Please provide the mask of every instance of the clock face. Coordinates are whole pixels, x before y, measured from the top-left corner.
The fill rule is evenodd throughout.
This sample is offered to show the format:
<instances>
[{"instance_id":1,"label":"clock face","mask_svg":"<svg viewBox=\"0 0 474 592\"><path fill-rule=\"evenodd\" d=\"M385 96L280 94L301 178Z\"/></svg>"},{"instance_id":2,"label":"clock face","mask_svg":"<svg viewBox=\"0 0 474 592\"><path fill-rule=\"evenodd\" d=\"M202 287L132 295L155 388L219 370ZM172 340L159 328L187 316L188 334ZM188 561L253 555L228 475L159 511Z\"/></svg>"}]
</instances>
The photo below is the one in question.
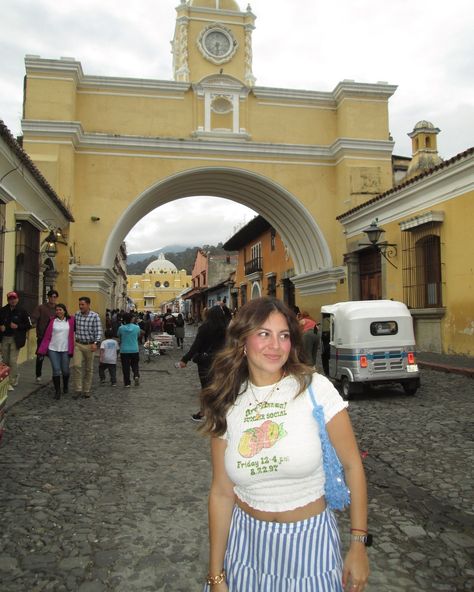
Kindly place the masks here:
<instances>
[{"instance_id":1,"label":"clock face","mask_svg":"<svg viewBox=\"0 0 474 592\"><path fill-rule=\"evenodd\" d=\"M207 51L211 55L220 58L226 56L230 52L231 48L231 41L229 37L223 32L218 30L211 30L206 36L204 40L204 46Z\"/></svg>"}]
</instances>

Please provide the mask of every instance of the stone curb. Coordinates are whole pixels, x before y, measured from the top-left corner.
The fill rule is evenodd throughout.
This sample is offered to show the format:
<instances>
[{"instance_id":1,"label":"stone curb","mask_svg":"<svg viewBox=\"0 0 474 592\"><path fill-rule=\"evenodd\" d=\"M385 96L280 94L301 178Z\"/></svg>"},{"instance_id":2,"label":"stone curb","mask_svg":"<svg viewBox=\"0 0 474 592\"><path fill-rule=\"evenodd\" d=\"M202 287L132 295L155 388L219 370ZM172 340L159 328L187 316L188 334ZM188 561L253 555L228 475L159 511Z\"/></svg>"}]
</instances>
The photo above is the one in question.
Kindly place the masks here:
<instances>
[{"instance_id":1,"label":"stone curb","mask_svg":"<svg viewBox=\"0 0 474 592\"><path fill-rule=\"evenodd\" d=\"M470 378L474 378L474 369L461 367L451 366L451 365L434 362L422 361L418 360L417 362L420 367L436 371L448 373L459 374Z\"/></svg>"}]
</instances>

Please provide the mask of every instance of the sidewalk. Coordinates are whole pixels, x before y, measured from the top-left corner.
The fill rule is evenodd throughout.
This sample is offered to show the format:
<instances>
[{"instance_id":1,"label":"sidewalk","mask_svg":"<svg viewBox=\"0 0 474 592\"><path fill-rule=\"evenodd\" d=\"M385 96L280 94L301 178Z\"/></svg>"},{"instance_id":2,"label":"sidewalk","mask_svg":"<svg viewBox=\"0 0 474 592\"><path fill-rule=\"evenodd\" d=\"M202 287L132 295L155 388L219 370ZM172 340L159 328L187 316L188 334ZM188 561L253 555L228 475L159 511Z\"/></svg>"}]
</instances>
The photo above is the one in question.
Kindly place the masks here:
<instances>
[{"instance_id":1,"label":"sidewalk","mask_svg":"<svg viewBox=\"0 0 474 592\"><path fill-rule=\"evenodd\" d=\"M440 354L429 352L417 352L417 361L420 367L437 371L459 374L472 378L474 378L474 358L466 356Z\"/></svg>"},{"instance_id":2,"label":"sidewalk","mask_svg":"<svg viewBox=\"0 0 474 592\"><path fill-rule=\"evenodd\" d=\"M30 395L38 391L48 385L51 381L51 368L48 360L45 360L43 367L43 382L39 384L35 382L35 371L36 357L18 365L19 383L14 389L14 391L9 391L7 401L5 407L7 410Z\"/></svg>"}]
</instances>

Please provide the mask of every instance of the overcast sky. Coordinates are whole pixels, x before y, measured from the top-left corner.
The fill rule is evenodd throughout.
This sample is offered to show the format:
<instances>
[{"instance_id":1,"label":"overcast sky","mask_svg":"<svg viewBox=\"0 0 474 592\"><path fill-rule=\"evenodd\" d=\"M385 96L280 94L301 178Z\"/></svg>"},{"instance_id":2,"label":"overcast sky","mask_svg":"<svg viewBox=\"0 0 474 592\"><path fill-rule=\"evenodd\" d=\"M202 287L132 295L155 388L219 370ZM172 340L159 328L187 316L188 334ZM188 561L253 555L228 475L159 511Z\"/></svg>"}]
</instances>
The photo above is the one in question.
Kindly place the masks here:
<instances>
[{"instance_id":1,"label":"overcast sky","mask_svg":"<svg viewBox=\"0 0 474 592\"><path fill-rule=\"evenodd\" d=\"M390 126L397 154L410 156L410 141L407 135L418 120L427 119L441 129L438 139L439 153L444 158L448 158L474 145L474 14L472 0L392 0L252 0L251 5L257 19L253 39L254 74L257 78L257 85L330 91L343 79L352 79L358 82L386 81L399 87L390 101ZM172 62L169 43L174 33L176 0L65 0L2 0L0 48L0 116L15 135L22 133L20 125L25 54L35 54L45 58L73 57L81 62L85 74L162 79L172 79ZM153 250L167 244L182 242L181 235L196 244L217 242L228 238L238 222L252 218L250 212L240 205L213 199L211 208L208 197L195 203L193 224L185 228L181 217L173 231L167 217L176 218L176 204L163 207L158 216L152 213L142 227L153 228L153 233L143 234L133 230L127 238L129 252ZM195 225L196 217L205 212L206 224ZM248 2L240 0L240 6L244 11Z\"/></svg>"}]
</instances>

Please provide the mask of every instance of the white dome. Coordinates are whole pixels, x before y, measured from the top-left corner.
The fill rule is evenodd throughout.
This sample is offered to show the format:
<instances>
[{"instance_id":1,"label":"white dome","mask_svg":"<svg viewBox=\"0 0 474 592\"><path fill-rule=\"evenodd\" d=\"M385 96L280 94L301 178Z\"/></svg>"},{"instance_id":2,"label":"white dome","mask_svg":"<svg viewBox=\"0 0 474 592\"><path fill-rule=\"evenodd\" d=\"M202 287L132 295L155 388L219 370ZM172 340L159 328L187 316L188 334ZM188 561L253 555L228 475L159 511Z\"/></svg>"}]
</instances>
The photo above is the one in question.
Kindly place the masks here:
<instances>
[{"instance_id":1,"label":"white dome","mask_svg":"<svg viewBox=\"0 0 474 592\"><path fill-rule=\"evenodd\" d=\"M418 122L417 122L414 128L414 130L425 129L434 129L435 127L432 123L426 120L422 120Z\"/></svg>"},{"instance_id":2,"label":"white dome","mask_svg":"<svg viewBox=\"0 0 474 592\"><path fill-rule=\"evenodd\" d=\"M164 273L177 272L176 266L170 261L166 260L163 253L160 253L159 258L149 264L146 268L145 273Z\"/></svg>"}]
</instances>

